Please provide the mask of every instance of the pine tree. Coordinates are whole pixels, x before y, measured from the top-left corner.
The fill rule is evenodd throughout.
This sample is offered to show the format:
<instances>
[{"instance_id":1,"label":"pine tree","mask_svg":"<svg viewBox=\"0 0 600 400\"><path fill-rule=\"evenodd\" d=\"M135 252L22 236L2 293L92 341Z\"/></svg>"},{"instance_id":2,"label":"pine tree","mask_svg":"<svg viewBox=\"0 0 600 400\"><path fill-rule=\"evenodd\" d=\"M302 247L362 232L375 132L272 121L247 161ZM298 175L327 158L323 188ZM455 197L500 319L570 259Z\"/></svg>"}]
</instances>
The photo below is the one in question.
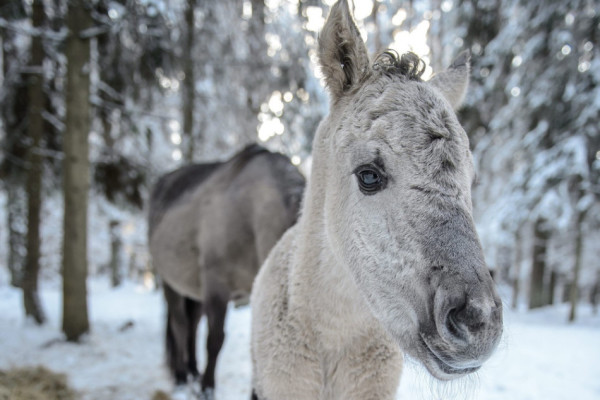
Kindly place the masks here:
<instances>
[{"instance_id":1,"label":"pine tree","mask_svg":"<svg viewBox=\"0 0 600 400\"><path fill-rule=\"evenodd\" d=\"M84 0L73 0L69 2L67 20L69 35L66 48L67 68L66 120L64 138L64 195L65 199L64 220L63 260L63 330L68 340L76 341L89 330L86 281L87 275L87 228L88 194L90 183L88 134L90 129L90 108L89 104L90 82L89 72L90 52L90 40L82 35L92 24L88 6Z\"/></svg>"}]
</instances>

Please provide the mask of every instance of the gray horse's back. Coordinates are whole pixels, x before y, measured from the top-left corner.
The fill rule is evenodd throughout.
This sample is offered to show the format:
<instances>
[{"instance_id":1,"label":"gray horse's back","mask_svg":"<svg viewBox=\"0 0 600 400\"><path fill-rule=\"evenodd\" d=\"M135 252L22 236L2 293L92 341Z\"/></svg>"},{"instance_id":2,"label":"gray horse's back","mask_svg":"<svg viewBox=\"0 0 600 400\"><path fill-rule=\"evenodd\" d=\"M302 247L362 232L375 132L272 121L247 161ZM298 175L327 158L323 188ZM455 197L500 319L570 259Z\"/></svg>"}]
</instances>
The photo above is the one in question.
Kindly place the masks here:
<instances>
[{"instance_id":1,"label":"gray horse's back","mask_svg":"<svg viewBox=\"0 0 600 400\"><path fill-rule=\"evenodd\" d=\"M296 221L304 185L304 178L285 156L270 152L260 146L254 145L246 148L226 162L187 166L166 175L158 181L151 198L149 221L150 250L155 268L164 280L182 295L202 301L211 289L216 287L229 292L233 298L247 295L260 265L281 235Z\"/></svg>"},{"instance_id":2,"label":"gray horse's back","mask_svg":"<svg viewBox=\"0 0 600 400\"><path fill-rule=\"evenodd\" d=\"M154 228L160 221L160 218L164 212L191 192L198 188L212 173L224 165L228 162L243 168L244 163L260 153L269 152L264 148L255 144L248 146L238 153L231 159L225 162L213 162L187 165L165 174L159 178L152 190L150 201L149 220L149 236L151 236Z\"/></svg>"}]
</instances>

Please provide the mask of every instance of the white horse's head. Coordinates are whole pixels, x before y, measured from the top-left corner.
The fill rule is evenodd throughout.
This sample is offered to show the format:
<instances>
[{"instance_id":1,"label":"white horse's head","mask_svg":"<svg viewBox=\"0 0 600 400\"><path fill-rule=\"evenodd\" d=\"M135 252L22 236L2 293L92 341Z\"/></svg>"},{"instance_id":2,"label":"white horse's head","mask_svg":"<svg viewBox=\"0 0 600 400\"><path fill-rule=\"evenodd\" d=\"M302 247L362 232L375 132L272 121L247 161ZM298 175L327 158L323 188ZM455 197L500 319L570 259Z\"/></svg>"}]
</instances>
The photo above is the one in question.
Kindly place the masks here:
<instances>
[{"instance_id":1,"label":"white horse's head","mask_svg":"<svg viewBox=\"0 0 600 400\"><path fill-rule=\"evenodd\" d=\"M468 83L469 55L462 53L449 69L426 81L421 80L422 61L412 53L399 56L391 52L384 53L371 62L345 0L341 0L333 6L319 39L320 63L331 97L330 115L322 122L315 140L311 192L320 191L324 208L327 245L350 275L375 316L404 351L421 361L434 376L440 379L449 379L475 371L493 352L502 334L502 306L486 264L472 218L471 187L474 174L468 139L454 112L462 101Z\"/></svg>"}]
</instances>

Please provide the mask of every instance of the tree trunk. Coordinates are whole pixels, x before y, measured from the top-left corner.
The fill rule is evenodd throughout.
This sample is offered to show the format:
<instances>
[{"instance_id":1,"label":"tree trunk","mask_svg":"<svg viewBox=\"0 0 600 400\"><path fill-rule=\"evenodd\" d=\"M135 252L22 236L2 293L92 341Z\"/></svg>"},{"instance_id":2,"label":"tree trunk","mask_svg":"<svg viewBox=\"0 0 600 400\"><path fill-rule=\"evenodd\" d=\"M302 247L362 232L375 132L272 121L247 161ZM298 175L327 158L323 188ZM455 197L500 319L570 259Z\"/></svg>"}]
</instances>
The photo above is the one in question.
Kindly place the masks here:
<instances>
[{"instance_id":1,"label":"tree trunk","mask_svg":"<svg viewBox=\"0 0 600 400\"><path fill-rule=\"evenodd\" d=\"M27 195L27 213L28 217L27 244L27 252L22 284L25 314L34 318L37 324L42 324L46 319L40 303L38 292L38 278L40 266L39 262L40 254L40 217L42 201L41 193L42 175L42 157L40 153L41 141L44 124L42 113L44 106L43 80L42 67L44 56L41 35L32 36L31 48L30 73L28 80L29 103L28 120L28 136L31 142L27 155L28 166L26 183ZM32 7L32 27L38 29L42 26L45 13L42 0L34 0Z\"/></svg>"},{"instance_id":2,"label":"tree trunk","mask_svg":"<svg viewBox=\"0 0 600 400\"><path fill-rule=\"evenodd\" d=\"M371 12L371 16L373 23L373 33L375 49L375 54L379 54L383 50L383 46L381 38L381 29L378 16L380 7L380 3L377 1L373 1L373 7Z\"/></svg>"},{"instance_id":3,"label":"tree trunk","mask_svg":"<svg viewBox=\"0 0 600 400\"><path fill-rule=\"evenodd\" d=\"M532 263L531 277L529 299L529 309L539 308L545 305L544 282L546 266L547 241L549 237L549 232L546 227L546 220L540 217L536 220L534 228L534 239Z\"/></svg>"},{"instance_id":4,"label":"tree trunk","mask_svg":"<svg viewBox=\"0 0 600 400\"><path fill-rule=\"evenodd\" d=\"M6 208L7 215L8 245L7 264L10 275L10 285L20 288L22 279L25 251L25 228L26 214L24 193L22 179L20 179L18 169L22 166L17 166L11 161L10 165L7 169L4 185L6 192L7 199ZM6 28L0 28L0 33L2 36L2 72L3 80L2 85L6 88L8 85L9 61L14 59L9 49L11 48L14 34ZM21 133L13 124L9 109L12 105L4 100L1 105L2 117L5 139L11 138L9 142L14 140L13 138ZM11 146L5 142L4 152L12 152Z\"/></svg>"},{"instance_id":5,"label":"tree trunk","mask_svg":"<svg viewBox=\"0 0 600 400\"><path fill-rule=\"evenodd\" d=\"M569 297L571 292L572 282L566 281L568 282L565 282L563 289L561 300L562 303L566 303L569 302L570 298Z\"/></svg>"},{"instance_id":6,"label":"tree trunk","mask_svg":"<svg viewBox=\"0 0 600 400\"><path fill-rule=\"evenodd\" d=\"M598 302L600 295L600 272L599 270L596 274L595 282L590 295L590 302L592 306L593 314L596 315L598 314Z\"/></svg>"},{"instance_id":7,"label":"tree trunk","mask_svg":"<svg viewBox=\"0 0 600 400\"><path fill-rule=\"evenodd\" d=\"M90 47L89 40L81 37L80 33L91 26L91 20L88 8L83 0L70 0L68 8L67 24L70 34L66 43L67 70L66 119L64 139L64 196L65 200L64 217L63 261L63 322L62 327L68 341L77 341L81 335L89 331L86 282L87 274L87 214L88 192L90 183L88 134L90 127L90 107L89 103L90 79L89 75Z\"/></svg>"},{"instance_id":8,"label":"tree trunk","mask_svg":"<svg viewBox=\"0 0 600 400\"><path fill-rule=\"evenodd\" d=\"M128 275L129 279L133 280L138 281L139 275L137 265L137 255L135 250L132 250L132 251L129 257L128 270Z\"/></svg>"},{"instance_id":9,"label":"tree trunk","mask_svg":"<svg viewBox=\"0 0 600 400\"><path fill-rule=\"evenodd\" d=\"M555 301L555 295L558 278L558 273L554 270L553 269L550 273L550 277L548 286L547 295L547 305L553 305Z\"/></svg>"},{"instance_id":10,"label":"tree trunk","mask_svg":"<svg viewBox=\"0 0 600 400\"><path fill-rule=\"evenodd\" d=\"M520 232L518 229L515 235L515 263L513 267L512 288L512 298L511 305L512 309L517 309L520 287L521 261L522 263L522 245Z\"/></svg>"},{"instance_id":11,"label":"tree trunk","mask_svg":"<svg viewBox=\"0 0 600 400\"><path fill-rule=\"evenodd\" d=\"M11 278L11 286L21 288L23 276L25 252L25 233L23 228L26 224L25 195L21 182L13 176L9 176L5 183L7 194L7 204L8 252L7 262Z\"/></svg>"},{"instance_id":12,"label":"tree trunk","mask_svg":"<svg viewBox=\"0 0 600 400\"><path fill-rule=\"evenodd\" d=\"M445 66L443 64L443 57L444 53L442 43L443 33L443 21L446 19L441 15L438 19L432 18L430 31L431 49L431 66L434 71L442 71ZM441 14L441 0L434 0L432 6L432 12L437 12Z\"/></svg>"},{"instance_id":13,"label":"tree trunk","mask_svg":"<svg viewBox=\"0 0 600 400\"><path fill-rule=\"evenodd\" d=\"M576 318L576 312L579 295L579 288L578 286L582 260L583 256L583 238L582 225L586 215L586 211L579 211L577 217L576 223L575 248L575 259L573 277L572 285L571 285L569 293L570 309L568 320L570 322L574 322Z\"/></svg>"},{"instance_id":14,"label":"tree trunk","mask_svg":"<svg viewBox=\"0 0 600 400\"><path fill-rule=\"evenodd\" d=\"M109 229L111 240L111 262L110 260L111 279L112 287L116 287L120 285L122 280L121 265L121 258L120 256L122 244L120 235L119 230L120 226L120 222L117 220L111 220L109 224Z\"/></svg>"},{"instance_id":15,"label":"tree trunk","mask_svg":"<svg viewBox=\"0 0 600 400\"><path fill-rule=\"evenodd\" d=\"M195 26L194 11L196 0L186 0L187 6L185 12L185 18L187 30L186 49L184 59L184 67L185 79L182 87L183 103L183 132L186 138L186 146L184 156L186 161L189 163L193 162L195 149L194 142L194 119L195 87L194 62L193 56Z\"/></svg>"}]
</instances>

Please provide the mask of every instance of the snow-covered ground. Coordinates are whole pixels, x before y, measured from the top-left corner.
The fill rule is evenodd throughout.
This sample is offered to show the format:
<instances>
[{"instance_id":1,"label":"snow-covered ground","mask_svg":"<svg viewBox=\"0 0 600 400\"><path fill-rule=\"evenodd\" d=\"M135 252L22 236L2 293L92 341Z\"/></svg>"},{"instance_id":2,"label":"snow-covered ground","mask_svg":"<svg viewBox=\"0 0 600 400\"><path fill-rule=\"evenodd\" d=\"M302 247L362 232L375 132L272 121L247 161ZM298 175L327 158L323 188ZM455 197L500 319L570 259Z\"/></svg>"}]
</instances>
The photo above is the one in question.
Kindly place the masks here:
<instances>
[{"instance_id":1,"label":"snow-covered ground","mask_svg":"<svg viewBox=\"0 0 600 400\"><path fill-rule=\"evenodd\" d=\"M60 331L61 289L59 284L44 282L41 291L42 302L49 318L48 324L39 328L23 318L20 291L8 287L5 280L0 280L0 369L20 366L41 364L68 375L71 385L82 393L85 400L148 400L156 389L169 391L170 385L163 363L163 320L165 312L161 293L129 282L113 291L106 280L96 278L89 281L89 307L92 332L81 345L63 342ZM412 400L464 399L483 400L600 400L600 316L594 316L589 308L582 306L578 322L569 325L565 322L568 309L564 307L554 307L531 313L505 311L505 337L498 351L477 375L461 381L443 385L432 381L422 368L409 361L401 380L397 399ZM231 307L226 323L226 341L217 366L217 400L249 400L250 383L249 338L250 308L246 307L235 309ZM206 328L202 325L199 335L206 335ZM204 358L203 348L198 356L201 363Z\"/></svg>"}]
</instances>

